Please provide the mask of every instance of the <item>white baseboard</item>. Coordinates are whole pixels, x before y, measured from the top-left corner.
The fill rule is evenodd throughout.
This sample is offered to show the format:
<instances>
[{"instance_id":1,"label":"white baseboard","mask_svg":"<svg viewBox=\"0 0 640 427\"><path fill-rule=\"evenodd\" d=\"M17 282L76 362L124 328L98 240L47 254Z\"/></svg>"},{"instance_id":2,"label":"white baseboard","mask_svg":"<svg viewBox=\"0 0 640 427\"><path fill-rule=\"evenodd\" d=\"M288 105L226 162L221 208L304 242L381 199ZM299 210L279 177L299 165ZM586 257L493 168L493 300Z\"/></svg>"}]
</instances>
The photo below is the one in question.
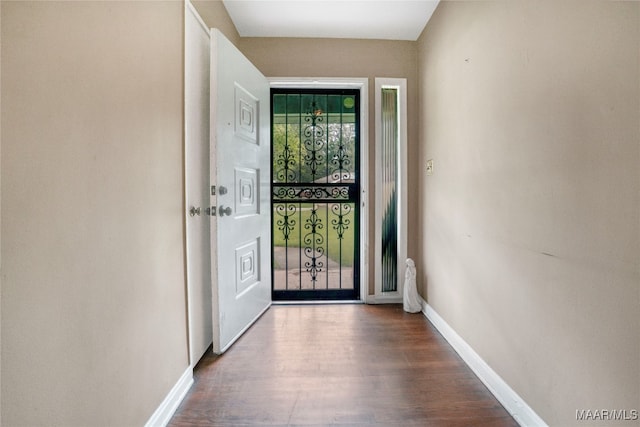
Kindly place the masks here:
<instances>
[{"instance_id":1,"label":"white baseboard","mask_svg":"<svg viewBox=\"0 0 640 427\"><path fill-rule=\"evenodd\" d=\"M423 302L423 313L449 343L464 361L489 390L505 408L520 426L525 427L549 427L521 397L488 365L484 361L446 322L429 304Z\"/></svg>"},{"instance_id":2,"label":"white baseboard","mask_svg":"<svg viewBox=\"0 0 640 427\"><path fill-rule=\"evenodd\" d=\"M154 413L149 419L145 425L145 427L164 427L168 424L175 412L189 390L193 383L193 371L190 366L184 373Z\"/></svg>"}]
</instances>

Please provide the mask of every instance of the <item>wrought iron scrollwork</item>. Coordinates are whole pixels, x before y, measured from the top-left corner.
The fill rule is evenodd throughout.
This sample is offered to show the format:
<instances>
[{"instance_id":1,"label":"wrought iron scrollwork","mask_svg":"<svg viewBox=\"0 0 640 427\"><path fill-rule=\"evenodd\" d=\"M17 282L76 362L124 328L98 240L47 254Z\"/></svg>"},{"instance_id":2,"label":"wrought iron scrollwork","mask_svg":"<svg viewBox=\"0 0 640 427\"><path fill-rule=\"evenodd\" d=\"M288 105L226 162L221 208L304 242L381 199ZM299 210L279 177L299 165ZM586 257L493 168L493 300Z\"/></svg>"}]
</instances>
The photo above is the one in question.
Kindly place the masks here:
<instances>
[{"instance_id":1,"label":"wrought iron scrollwork","mask_svg":"<svg viewBox=\"0 0 640 427\"><path fill-rule=\"evenodd\" d=\"M337 141L338 146L330 161L333 169L330 175L332 182L341 182L346 180L350 180L353 178L350 172L350 168L352 163L348 150L346 148L348 145L353 144L353 140L354 136L352 131L352 127L348 125L339 125L341 126L330 127L330 141Z\"/></svg>"},{"instance_id":2,"label":"wrought iron scrollwork","mask_svg":"<svg viewBox=\"0 0 640 427\"><path fill-rule=\"evenodd\" d=\"M306 149L306 153L304 157L305 163L309 168L312 179L317 179L319 172L319 167L325 163L326 156L324 150L326 145L325 136L325 127L322 122L324 121L323 112L318 106L316 102L312 102L309 110L306 115L304 121L309 124L306 125L303 133L304 137L304 145Z\"/></svg>"},{"instance_id":3,"label":"wrought iron scrollwork","mask_svg":"<svg viewBox=\"0 0 640 427\"><path fill-rule=\"evenodd\" d=\"M291 150L289 144L285 143L282 153L278 155L276 161L276 165L279 166L276 173L276 179L281 182L294 182L296 178L296 173L294 167L296 162L295 157Z\"/></svg>"},{"instance_id":4,"label":"wrought iron scrollwork","mask_svg":"<svg viewBox=\"0 0 640 427\"><path fill-rule=\"evenodd\" d=\"M274 185L273 190L273 199L280 201L309 201L329 199L337 201L343 200L345 201L349 200L350 192L350 188L348 185L338 186L288 186Z\"/></svg>"},{"instance_id":5,"label":"wrought iron scrollwork","mask_svg":"<svg viewBox=\"0 0 640 427\"><path fill-rule=\"evenodd\" d=\"M276 221L276 225L278 229L282 232L283 240L288 241L291 232L295 226L296 222L293 215L297 212L296 205L292 204L288 204L277 204L274 206L274 210L279 217Z\"/></svg>"},{"instance_id":6,"label":"wrought iron scrollwork","mask_svg":"<svg viewBox=\"0 0 640 427\"><path fill-rule=\"evenodd\" d=\"M332 213L337 217L331 220L332 225L337 234L337 238L341 240L343 239L344 232L348 229L351 222L352 221L346 217L351 213L352 209L351 204L344 204L341 203L337 204L332 204L331 209Z\"/></svg>"},{"instance_id":7,"label":"wrought iron scrollwork","mask_svg":"<svg viewBox=\"0 0 640 427\"><path fill-rule=\"evenodd\" d=\"M323 271L324 266L324 262L321 260L325 252L323 245L324 243L324 236L320 233L324 226L320 218L317 214L317 208L312 208L310 217L306 221L304 227L308 232L304 237L303 242L305 246L304 253L309 260L305 262L306 271L310 274L312 284L315 288L318 274Z\"/></svg>"}]
</instances>

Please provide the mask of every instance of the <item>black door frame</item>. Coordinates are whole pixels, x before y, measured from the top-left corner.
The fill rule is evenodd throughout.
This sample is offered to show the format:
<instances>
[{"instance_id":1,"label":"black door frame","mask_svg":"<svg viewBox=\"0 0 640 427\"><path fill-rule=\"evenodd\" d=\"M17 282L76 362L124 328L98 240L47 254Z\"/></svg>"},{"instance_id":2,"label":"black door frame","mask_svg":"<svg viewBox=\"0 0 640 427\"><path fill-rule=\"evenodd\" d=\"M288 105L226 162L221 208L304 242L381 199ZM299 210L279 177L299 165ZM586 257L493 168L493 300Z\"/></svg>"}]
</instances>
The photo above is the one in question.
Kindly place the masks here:
<instances>
[{"instance_id":1,"label":"black door frame","mask_svg":"<svg viewBox=\"0 0 640 427\"><path fill-rule=\"evenodd\" d=\"M271 136L272 140L271 159L271 210L277 204L301 204L305 201L300 199L303 193L308 197L313 196L313 202L329 204L349 203L353 205L354 214L352 227L354 231L354 254L352 266L353 272L352 276L353 284L352 288L346 289L319 289L307 290L303 289L281 290L275 290L274 229L274 221L278 220L273 214L271 227L272 239L271 251L272 267L272 301L312 301L335 300L359 300L361 295L360 282L361 232L360 228L361 190L361 145L362 141L361 104L361 89L290 87L284 88L272 88L270 97L271 111ZM274 176L275 172L273 143L274 133L274 98L275 94L341 95L353 96L355 100L354 110L355 120L355 144L353 160L354 164L354 181L351 185L312 182L280 184L274 184ZM294 193L299 198L291 197ZM336 195L342 195L336 199Z\"/></svg>"}]
</instances>

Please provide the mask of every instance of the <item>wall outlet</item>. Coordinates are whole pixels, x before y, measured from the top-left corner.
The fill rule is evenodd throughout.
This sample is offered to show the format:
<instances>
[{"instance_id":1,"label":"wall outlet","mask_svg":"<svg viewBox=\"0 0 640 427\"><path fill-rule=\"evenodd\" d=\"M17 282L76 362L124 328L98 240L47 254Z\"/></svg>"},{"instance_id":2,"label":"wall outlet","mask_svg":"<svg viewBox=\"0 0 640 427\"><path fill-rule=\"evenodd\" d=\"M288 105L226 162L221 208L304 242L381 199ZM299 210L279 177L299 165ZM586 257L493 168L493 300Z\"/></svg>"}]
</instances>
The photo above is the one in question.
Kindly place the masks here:
<instances>
[{"instance_id":1,"label":"wall outlet","mask_svg":"<svg viewBox=\"0 0 640 427\"><path fill-rule=\"evenodd\" d=\"M428 176L429 176L433 174L433 159L429 159L428 161L427 159L426 170Z\"/></svg>"}]
</instances>

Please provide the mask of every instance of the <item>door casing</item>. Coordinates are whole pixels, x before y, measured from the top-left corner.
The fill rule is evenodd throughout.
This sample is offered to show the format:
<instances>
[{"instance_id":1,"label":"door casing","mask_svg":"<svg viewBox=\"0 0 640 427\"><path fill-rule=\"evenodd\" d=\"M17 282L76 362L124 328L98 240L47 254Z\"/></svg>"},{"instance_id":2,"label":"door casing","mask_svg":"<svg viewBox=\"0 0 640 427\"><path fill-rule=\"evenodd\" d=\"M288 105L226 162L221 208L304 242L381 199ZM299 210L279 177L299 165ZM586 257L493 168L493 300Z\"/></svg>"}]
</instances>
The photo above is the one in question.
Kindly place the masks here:
<instances>
[{"instance_id":1,"label":"door casing","mask_svg":"<svg viewBox=\"0 0 640 427\"><path fill-rule=\"evenodd\" d=\"M184 184L185 228L186 237L185 246L188 316L189 356L190 366L193 368L212 342L211 287L211 275L209 266L210 252L209 241L210 225L205 209L209 202L209 69L210 39L209 30L191 3L188 0L185 4L185 88L184 92L185 124ZM188 211L190 207L199 208L200 214L191 216Z\"/></svg>"}]
</instances>

